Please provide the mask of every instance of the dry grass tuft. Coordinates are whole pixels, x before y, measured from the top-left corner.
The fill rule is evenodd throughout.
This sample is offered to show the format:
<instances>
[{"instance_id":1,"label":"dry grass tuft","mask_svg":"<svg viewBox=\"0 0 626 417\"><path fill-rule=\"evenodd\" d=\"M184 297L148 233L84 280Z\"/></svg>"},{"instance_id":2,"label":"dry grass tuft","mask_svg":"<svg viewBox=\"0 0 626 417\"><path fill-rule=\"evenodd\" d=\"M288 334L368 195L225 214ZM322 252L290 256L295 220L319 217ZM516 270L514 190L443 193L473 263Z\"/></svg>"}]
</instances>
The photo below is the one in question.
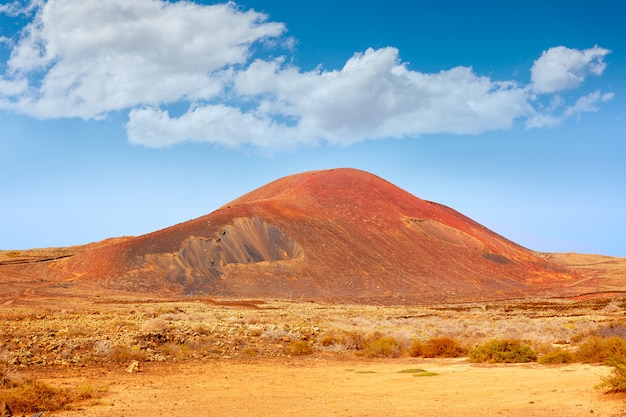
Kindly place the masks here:
<instances>
[{"instance_id":1,"label":"dry grass tuft","mask_svg":"<svg viewBox=\"0 0 626 417\"><path fill-rule=\"evenodd\" d=\"M101 387L95 387L88 383L83 383L74 389L64 388L56 388L35 379L23 378L18 374L12 371L7 371L7 367L3 366L1 371L2 383L0 386L0 403L4 403L8 404L13 413L19 414L45 412L53 412L70 408L73 403L100 397L108 389Z\"/></svg>"},{"instance_id":2,"label":"dry grass tuft","mask_svg":"<svg viewBox=\"0 0 626 417\"><path fill-rule=\"evenodd\" d=\"M10 405L12 411L18 413L49 412L65 409L73 402L78 399L74 393L68 389L58 389L36 380L26 380L8 388L0 390L0 402L5 402Z\"/></svg>"}]
</instances>

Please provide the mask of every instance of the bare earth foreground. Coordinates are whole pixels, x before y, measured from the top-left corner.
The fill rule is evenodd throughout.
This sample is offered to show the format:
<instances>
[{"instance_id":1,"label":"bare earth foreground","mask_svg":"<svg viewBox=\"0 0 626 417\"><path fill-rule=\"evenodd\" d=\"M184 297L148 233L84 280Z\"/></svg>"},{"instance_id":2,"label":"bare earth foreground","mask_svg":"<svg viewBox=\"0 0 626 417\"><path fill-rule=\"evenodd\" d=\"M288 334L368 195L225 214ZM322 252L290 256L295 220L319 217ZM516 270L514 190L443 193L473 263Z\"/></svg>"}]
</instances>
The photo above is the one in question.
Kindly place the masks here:
<instances>
[{"instance_id":1,"label":"bare earth foreground","mask_svg":"<svg viewBox=\"0 0 626 417\"><path fill-rule=\"evenodd\" d=\"M444 359L417 360L329 361L304 358L285 362L257 361L247 363L220 361L198 364L146 366L141 372L133 374L110 372L100 375L101 382L110 384L110 391L98 405L74 411L54 414L60 416L123 416L128 417L155 416L436 416L587 416L591 414L601 416L626 416L625 398L605 394L594 388L609 371L607 367L584 365L551 366L531 365L473 365L464 360ZM422 368L438 375L419 377L400 371L417 367ZM71 385L85 376L64 376L56 381Z\"/></svg>"},{"instance_id":2,"label":"bare earth foreground","mask_svg":"<svg viewBox=\"0 0 626 417\"><path fill-rule=\"evenodd\" d=\"M280 301L250 301L111 299L47 299L34 297L0 305L0 354L13 371L56 387L71 389L88 384L101 394L72 405L66 411L44 412L44 416L136 417L153 416L499 416L626 416L626 394L607 394L597 387L613 368L595 364L540 365L536 364L471 364L466 357L433 359L415 358L404 353L397 357L368 357L341 337L378 334L401 342L447 335L472 346L494 337L509 337L528 341L539 350L570 349L590 334L623 329L625 299L566 301L518 301L427 306L381 306L343 305ZM289 350L296 341L306 341L313 349L306 354ZM127 365L137 358L140 372L127 373Z\"/></svg>"}]
</instances>

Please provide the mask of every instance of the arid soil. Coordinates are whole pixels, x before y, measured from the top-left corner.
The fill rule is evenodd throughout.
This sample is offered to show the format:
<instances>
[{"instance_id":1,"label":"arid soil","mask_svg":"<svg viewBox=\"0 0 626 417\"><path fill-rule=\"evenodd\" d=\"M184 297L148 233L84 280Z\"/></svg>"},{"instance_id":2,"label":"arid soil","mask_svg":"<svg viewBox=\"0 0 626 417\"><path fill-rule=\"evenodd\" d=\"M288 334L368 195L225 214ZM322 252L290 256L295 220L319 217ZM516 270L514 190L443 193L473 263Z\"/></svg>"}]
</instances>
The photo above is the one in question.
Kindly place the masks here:
<instances>
[{"instance_id":1,"label":"arid soil","mask_svg":"<svg viewBox=\"0 0 626 417\"><path fill-rule=\"evenodd\" d=\"M497 336L526 340L541 354L555 347L574 350L577 342L594 333L624 330L624 299L569 301L540 300L424 306L386 306L341 305L283 301L225 300L152 300L137 298L92 298L58 299L24 298L0 308L0 360L14 373L59 387L92 386L95 396L45 416L237 416L292 416L444 416L449 415L480 416L626 416L626 397L597 387L613 368L597 364L542 365L538 364L471 364L466 357L438 359L412 358L405 349L413 341L448 335L471 347ZM401 349L385 355L359 347L358 340L381 336L393 338ZM139 363L139 372L129 373L125 369L136 359ZM303 352L298 341L311 348Z\"/></svg>"},{"instance_id":2,"label":"arid soil","mask_svg":"<svg viewBox=\"0 0 626 417\"><path fill-rule=\"evenodd\" d=\"M598 416L626 416L626 408L623 396L606 395L594 388L609 371L608 367L585 365L545 366L537 365L474 365L463 359L413 359L352 361L344 360L326 360L308 357L297 359L243 362L224 360L176 365L150 365L132 375L119 370L95 374L61 375L54 382L72 385L83 379L95 379L110 387L108 393L93 406L84 406L77 410L55 414L64 417L87 416L99 417L188 416L487 416ZM424 369L437 375L419 377L401 370Z\"/></svg>"}]
</instances>

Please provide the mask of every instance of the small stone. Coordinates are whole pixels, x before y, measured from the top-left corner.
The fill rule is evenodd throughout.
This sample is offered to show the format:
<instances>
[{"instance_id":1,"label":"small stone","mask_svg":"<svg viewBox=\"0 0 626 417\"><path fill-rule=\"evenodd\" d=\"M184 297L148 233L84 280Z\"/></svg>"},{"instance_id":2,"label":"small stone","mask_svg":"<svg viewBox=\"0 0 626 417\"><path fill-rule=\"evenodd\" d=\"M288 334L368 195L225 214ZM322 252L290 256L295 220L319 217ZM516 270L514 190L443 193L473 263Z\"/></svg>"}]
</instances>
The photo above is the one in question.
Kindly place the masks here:
<instances>
[{"instance_id":1,"label":"small stone","mask_svg":"<svg viewBox=\"0 0 626 417\"><path fill-rule=\"evenodd\" d=\"M139 362L135 360L136 361L132 361L130 365L126 368L126 372L130 373L139 372Z\"/></svg>"}]
</instances>

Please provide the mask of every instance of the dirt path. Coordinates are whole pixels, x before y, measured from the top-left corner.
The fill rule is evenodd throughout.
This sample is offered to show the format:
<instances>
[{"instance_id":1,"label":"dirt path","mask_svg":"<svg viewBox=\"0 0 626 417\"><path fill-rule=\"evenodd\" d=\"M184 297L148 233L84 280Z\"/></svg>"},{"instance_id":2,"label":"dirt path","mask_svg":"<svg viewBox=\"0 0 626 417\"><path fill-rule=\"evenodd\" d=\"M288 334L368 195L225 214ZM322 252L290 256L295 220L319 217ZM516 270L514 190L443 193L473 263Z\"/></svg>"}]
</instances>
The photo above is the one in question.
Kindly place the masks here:
<instances>
[{"instance_id":1,"label":"dirt path","mask_svg":"<svg viewBox=\"0 0 626 417\"><path fill-rule=\"evenodd\" d=\"M463 360L418 360L344 361L304 358L282 363L267 361L240 363L225 360L198 364L170 365L146 365L139 374L128 374L122 371L100 375L100 382L111 386L98 405L54 415L66 417L223 416L466 416L603 416L626 417L626 396L606 395L594 387L610 372L610 368L586 365L547 366L537 365L472 365ZM93 382L94 374L56 380L55 383L74 384L86 377ZM420 368L437 374L433 376L417 376L399 371Z\"/></svg>"}]
</instances>

